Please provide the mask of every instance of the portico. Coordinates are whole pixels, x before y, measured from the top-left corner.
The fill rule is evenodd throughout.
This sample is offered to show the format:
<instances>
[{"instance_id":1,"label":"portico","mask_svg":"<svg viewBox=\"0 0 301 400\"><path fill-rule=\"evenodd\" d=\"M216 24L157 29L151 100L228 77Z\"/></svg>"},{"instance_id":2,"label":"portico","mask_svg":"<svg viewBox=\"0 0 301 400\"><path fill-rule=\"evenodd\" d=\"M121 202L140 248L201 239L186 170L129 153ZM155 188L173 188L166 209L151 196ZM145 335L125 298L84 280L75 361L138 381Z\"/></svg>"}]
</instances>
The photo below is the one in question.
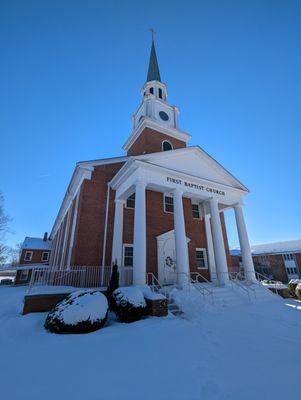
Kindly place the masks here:
<instances>
[{"instance_id":1,"label":"portico","mask_svg":"<svg viewBox=\"0 0 301 400\"><path fill-rule=\"evenodd\" d=\"M123 215L124 205L127 198L135 192L135 198L133 244L133 284L138 285L146 284L147 262L146 218L146 190L167 194L173 198L173 216L176 266L177 283L182 286L186 284L190 278L190 262L189 257L183 205L183 198L188 198L200 205L201 217L205 223L209 268L211 279L216 280L219 285L226 285L229 279L227 261L221 221L220 212L230 208L234 208L239 239L243 257L243 262L248 279L254 280L255 276L248 238L242 210L242 199L247 192L242 184L240 189L237 184L229 185L229 179L223 179L219 175L219 181L187 173L187 169L194 170L192 155L200 155L201 150L196 148L174 150L170 155L165 154L164 160L160 155L139 156L129 160L113 179L110 184L111 188L115 190L115 211L112 253L112 260L117 260L118 265L122 266L122 247ZM186 154L187 160L185 171L180 171L170 167L171 163L166 163L166 159L171 158L176 162L175 156L176 152L180 155ZM208 171L203 170L201 175L208 176ZM211 168L208 162L205 169ZM233 178L230 174L224 178ZM169 164L168 168L163 164Z\"/></svg>"}]
</instances>

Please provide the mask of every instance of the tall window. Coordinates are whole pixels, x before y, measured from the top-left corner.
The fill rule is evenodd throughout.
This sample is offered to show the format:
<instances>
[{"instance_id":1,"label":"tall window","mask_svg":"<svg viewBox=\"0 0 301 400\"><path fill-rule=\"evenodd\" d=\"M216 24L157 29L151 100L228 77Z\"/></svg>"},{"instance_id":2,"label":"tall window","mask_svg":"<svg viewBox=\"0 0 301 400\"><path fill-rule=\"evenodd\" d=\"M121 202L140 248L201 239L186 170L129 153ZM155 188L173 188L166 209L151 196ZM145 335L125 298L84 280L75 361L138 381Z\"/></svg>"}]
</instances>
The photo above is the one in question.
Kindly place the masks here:
<instances>
[{"instance_id":1,"label":"tall window","mask_svg":"<svg viewBox=\"0 0 301 400\"><path fill-rule=\"evenodd\" d=\"M167 196L164 195L164 211L169 213L173 213L174 211L174 206L173 197Z\"/></svg>"},{"instance_id":2,"label":"tall window","mask_svg":"<svg viewBox=\"0 0 301 400\"><path fill-rule=\"evenodd\" d=\"M134 193L130 196L129 196L126 202L126 207L129 208L134 209L135 207L135 193Z\"/></svg>"},{"instance_id":3,"label":"tall window","mask_svg":"<svg viewBox=\"0 0 301 400\"><path fill-rule=\"evenodd\" d=\"M159 88L158 92L159 94L159 98L162 99L163 97L163 93L161 88Z\"/></svg>"},{"instance_id":4,"label":"tall window","mask_svg":"<svg viewBox=\"0 0 301 400\"><path fill-rule=\"evenodd\" d=\"M154 88L152 86L150 89L150 94L154 94Z\"/></svg>"},{"instance_id":5,"label":"tall window","mask_svg":"<svg viewBox=\"0 0 301 400\"><path fill-rule=\"evenodd\" d=\"M162 144L162 150L165 151L173 150L172 144L168 141L163 141Z\"/></svg>"},{"instance_id":6,"label":"tall window","mask_svg":"<svg viewBox=\"0 0 301 400\"><path fill-rule=\"evenodd\" d=\"M192 204L192 217L195 219L200 219L200 215L199 204Z\"/></svg>"},{"instance_id":7,"label":"tall window","mask_svg":"<svg viewBox=\"0 0 301 400\"><path fill-rule=\"evenodd\" d=\"M133 245L129 245L125 244L124 247L124 266L127 267L132 267L133 265Z\"/></svg>"},{"instance_id":8,"label":"tall window","mask_svg":"<svg viewBox=\"0 0 301 400\"><path fill-rule=\"evenodd\" d=\"M31 251L26 251L25 254L24 260L27 261L31 261L32 259L33 252Z\"/></svg>"},{"instance_id":9,"label":"tall window","mask_svg":"<svg viewBox=\"0 0 301 400\"><path fill-rule=\"evenodd\" d=\"M206 249L204 248L196 248L196 265L198 269L208 269L207 258L206 253Z\"/></svg>"}]
</instances>

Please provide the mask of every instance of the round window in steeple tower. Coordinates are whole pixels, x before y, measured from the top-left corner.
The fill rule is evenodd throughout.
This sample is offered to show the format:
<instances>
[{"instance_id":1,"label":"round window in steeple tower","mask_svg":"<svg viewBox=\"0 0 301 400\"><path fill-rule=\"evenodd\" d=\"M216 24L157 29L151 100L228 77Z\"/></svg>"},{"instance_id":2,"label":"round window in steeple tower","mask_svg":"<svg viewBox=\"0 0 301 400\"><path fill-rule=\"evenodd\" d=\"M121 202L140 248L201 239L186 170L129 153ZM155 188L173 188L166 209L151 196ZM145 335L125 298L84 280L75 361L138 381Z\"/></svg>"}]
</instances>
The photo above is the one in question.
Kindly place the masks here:
<instances>
[{"instance_id":1,"label":"round window in steeple tower","mask_svg":"<svg viewBox=\"0 0 301 400\"><path fill-rule=\"evenodd\" d=\"M159 114L160 118L164 121L168 121L169 119L169 118L168 114L163 111L160 111Z\"/></svg>"}]
</instances>

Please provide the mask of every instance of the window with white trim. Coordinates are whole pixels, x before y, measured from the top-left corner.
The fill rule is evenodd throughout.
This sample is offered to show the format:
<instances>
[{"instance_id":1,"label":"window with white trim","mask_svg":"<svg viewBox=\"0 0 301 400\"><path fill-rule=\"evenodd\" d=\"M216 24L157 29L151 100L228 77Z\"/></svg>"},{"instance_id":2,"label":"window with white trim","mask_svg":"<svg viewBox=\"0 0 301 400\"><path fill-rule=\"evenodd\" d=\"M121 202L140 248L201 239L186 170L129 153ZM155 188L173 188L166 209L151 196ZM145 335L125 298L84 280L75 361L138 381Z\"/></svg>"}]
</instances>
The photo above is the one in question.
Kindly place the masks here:
<instances>
[{"instance_id":1,"label":"window with white trim","mask_svg":"<svg viewBox=\"0 0 301 400\"><path fill-rule=\"evenodd\" d=\"M200 213L199 204L193 204L192 202L192 217L195 219L200 219Z\"/></svg>"},{"instance_id":2,"label":"window with white trim","mask_svg":"<svg viewBox=\"0 0 301 400\"><path fill-rule=\"evenodd\" d=\"M164 195L164 211L168 213L173 213L174 211L174 201L173 197Z\"/></svg>"},{"instance_id":3,"label":"window with white trim","mask_svg":"<svg viewBox=\"0 0 301 400\"><path fill-rule=\"evenodd\" d=\"M208 269L207 257L206 250L205 248L196 248L196 265L198 269Z\"/></svg>"},{"instance_id":4,"label":"window with white trim","mask_svg":"<svg viewBox=\"0 0 301 400\"><path fill-rule=\"evenodd\" d=\"M123 263L125 267L132 267L133 265L133 245L129 244L124 244L124 258L123 256L124 263Z\"/></svg>"},{"instance_id":5,"label":"window with white trim","mask_svg":"<svg viewBox=\"0 0 301 400\"><path fill-rule=\"evenodd\" d=\"M33 252L31 251L27 251L25 252L24 261L30 261L32 260Z\"/></svg>"},{"instance_id":6,"label":"window with white trim","mask_svg":"<svg viewBox=\"0 0 301 400\"><path fill-rule=\"evenodd\" d=\"M169 141L166 140L162 142L162 151L166 151L173 150L173 146L172 145Z\"/></svg>"},{"instance_id":7,"label":"window with white trim","mask_svg":"<svg viewBox=\"0 0 301 400\"><path fill-rule=\"evenodd\" d=\"M49 252L43 252L42 255L41 261L44 262L45 262L49 261Z\"/></svg>"},{"instance_id":8,"label":"window with white trim","mask_svg":"<svg viewBox=\"0 0 301 400\"><path fill-rule=\"evenodd\" d=\"M126 203L126 208L130 208L133 209L135 208L135 193L132 194L132 195L127 198Z\"/></svg>"},{"instance_id":9,"label":"window with white trim","mask_svg":"<svg viewBox=\"0 0 301 400\"><path fill-rule=\"evenodd\" d=\"M28 279L29 271L30 270L21 270L19 279L21 280L19 281L26 281Z\"/></svg>"}]
</instances>

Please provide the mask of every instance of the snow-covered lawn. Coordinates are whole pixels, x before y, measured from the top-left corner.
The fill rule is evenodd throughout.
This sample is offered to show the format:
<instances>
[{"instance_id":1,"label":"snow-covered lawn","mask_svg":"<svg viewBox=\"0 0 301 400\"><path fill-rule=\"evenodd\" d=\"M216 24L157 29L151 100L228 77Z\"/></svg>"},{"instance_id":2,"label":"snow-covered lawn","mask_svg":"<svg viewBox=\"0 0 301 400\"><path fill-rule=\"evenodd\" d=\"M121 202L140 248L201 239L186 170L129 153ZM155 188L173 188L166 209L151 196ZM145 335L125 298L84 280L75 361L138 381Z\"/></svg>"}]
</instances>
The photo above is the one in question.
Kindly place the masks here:
<instances>
[{"instance_id":1,"label":"snow-covered lawn","mask_svg":"<svg viewBox=\"0 0 301 400\"><path fill-rule=\"evenodd\" d=\"M1 399L14 400L80 400L164 399L199 400L213 399L246 400L297 398L300 390L301 352L301 303L293 300L279 300L253 305L243 305L233 308L220 308L201 311L199 316L189 321L174 317L152 318L130 324L122 324L115 322L99 331L84 335L59 335L47 333L43 327L46 313L20 316L25 288L0 287L0 375Z\"/></svg>"}]
</instances>

